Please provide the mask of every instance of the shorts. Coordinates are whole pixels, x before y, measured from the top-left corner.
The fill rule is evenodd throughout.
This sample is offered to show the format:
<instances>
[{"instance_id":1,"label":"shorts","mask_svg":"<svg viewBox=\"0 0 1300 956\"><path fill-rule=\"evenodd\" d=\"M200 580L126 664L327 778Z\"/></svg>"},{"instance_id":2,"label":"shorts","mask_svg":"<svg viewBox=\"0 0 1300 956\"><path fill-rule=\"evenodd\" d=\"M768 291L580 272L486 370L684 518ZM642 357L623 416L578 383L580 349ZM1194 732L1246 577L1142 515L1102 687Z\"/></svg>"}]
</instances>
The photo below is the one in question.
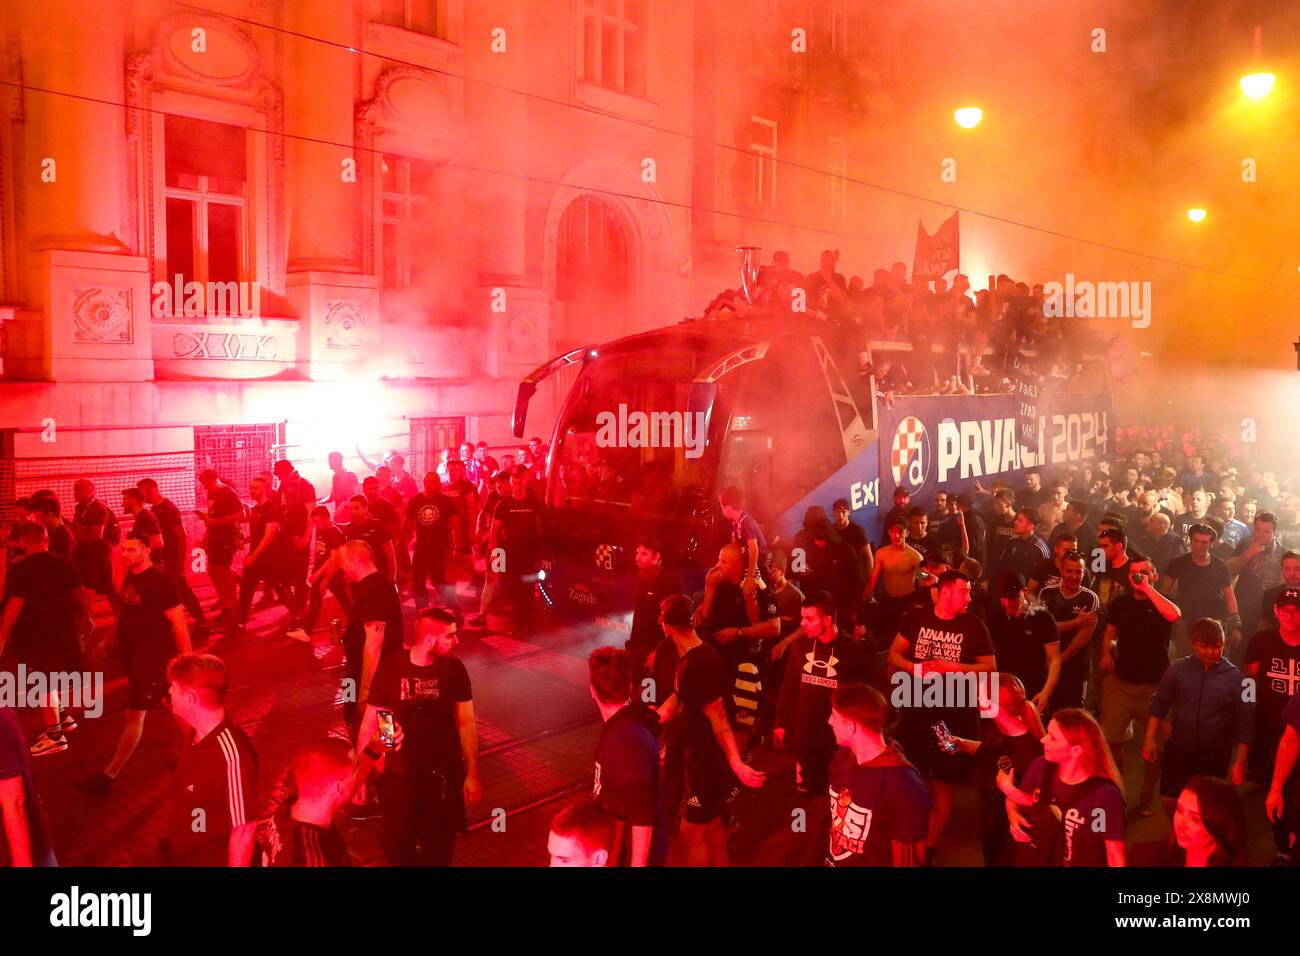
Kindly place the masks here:
<instances>
[{"instance_id":1,"label":"shorts","mask_svg":"<svg viewBox=\"0 0 1300 956\"><path fill-rule=\"evenodd\" d=\"M685 804L684 819L687 823L704 825L722 817L725 811L727 800L734 785L734 776L721 756L700 758L688 752L685 767Z\"/></svg>"},{"instance_id":2,"label":"shorts","mask_svg":"<svg viewBox=\"0 0 1300 956\"><path fill-rule=\"evenodd\" d=\"M168 662L163 660L152 662L131 663L126 669L128 689L126 710L146 711L158 706L166 695L169 688L166 672Z\"/></svg>"},{"instance_id":3,"label":"shorts","mask_svg":"<svg viewBox=\"0 0 1300 956\"><path fill-rule=\"evenodd\" d=\"M1101 689L1101 724L1104 736L1108 743L1119 745L1130 739L1129 725L1135 722L1137 735L1143 735L1149 715L1149 705L1158 685L1154 683L1135 683L1124 680L1112 672L1103 677Z\"/></svg>"},{"instance_id":4,"label":"shorts","mask_svg":"<svg viewBox=\"0 0 1300 956\"><path fill-rule=\"evenodd\" d=\"M1190 778L1196 775L1226 778L1232 757L1232 749L1211 753L1199 753L1184 751L1172 743L1167 744L1161 761L1160 793L1164 797L1176 799Z\"/></svg>"},{"instance_id":5,"label":"shorts","mask_svg":"<svg viewBox=\"0 0 1300 956\"><path fill-rule=\"evenodd\" d=\"M921 708L904 710L896 732L897 739L907 760L914 765L923 778L954 785L969 783L972 777L974 764L973 756L960 752L949 754L942 750L932 726L941 720L945 722L953 735L969 739L979 738L977 711L956 711L945 708Z\"/></svg>"}]
</instances>

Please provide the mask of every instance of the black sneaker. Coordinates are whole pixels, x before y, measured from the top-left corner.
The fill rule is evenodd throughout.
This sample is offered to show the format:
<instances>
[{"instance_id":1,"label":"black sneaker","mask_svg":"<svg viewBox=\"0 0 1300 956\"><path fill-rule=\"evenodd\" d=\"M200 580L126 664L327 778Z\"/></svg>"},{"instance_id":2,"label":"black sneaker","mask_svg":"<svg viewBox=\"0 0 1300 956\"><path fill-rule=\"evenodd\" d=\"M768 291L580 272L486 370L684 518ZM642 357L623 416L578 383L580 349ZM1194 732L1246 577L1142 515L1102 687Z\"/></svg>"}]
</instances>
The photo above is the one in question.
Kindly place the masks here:
<instances>
[{"instance_id":1,"label":"black sneaker","mask_svg":"<svg viewBox=\"0 0 1300 956\"><path fill-rule=\"evenodd\" d=\"M116 780L103 772L98 772L80 781L74 783L75 788L93 795L102 796L110 794Z\"/></svg>"}]
</instances>

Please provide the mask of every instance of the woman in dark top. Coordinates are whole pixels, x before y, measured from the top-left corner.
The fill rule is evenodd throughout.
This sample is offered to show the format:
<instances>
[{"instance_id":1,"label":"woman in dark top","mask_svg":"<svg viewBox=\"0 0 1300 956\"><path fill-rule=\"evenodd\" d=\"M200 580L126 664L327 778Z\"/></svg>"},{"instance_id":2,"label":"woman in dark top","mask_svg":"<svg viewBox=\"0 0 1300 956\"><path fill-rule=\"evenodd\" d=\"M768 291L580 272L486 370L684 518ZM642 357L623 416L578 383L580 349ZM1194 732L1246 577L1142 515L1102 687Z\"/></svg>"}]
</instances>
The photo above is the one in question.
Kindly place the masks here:
<instances>
[{"instance_id":1,"label":"woman in dark top","mask_svg":"<svg viewBox=\"0 0 1300 956\"><path fill-rule=\"evenodd\" d=\"M1179 795L1169 836L1163 840L1151 841L1134 846L1130 856L1130 864L1136 866L1184 867L1234 867L1247 865L1247 836L1244 810L1238 793L1230 783L1218 777L1192 776Z\"/></svg>"},{"instance_id":2,"label":"woman in dark top","mask_svg":"<svg viewBox=\"0 0 1300 956\"><path fill-rule=\"evenodd\" d=\"M1023 682L1013 674L999 672L996 676L997 710L982 715L982 739L974 740L953 737L960 752L975 754L976 780L980 798L981 840L985 866L1012 866L1013 841L1010 835L1004 796L996 784L999 771L1007 760L1014 780L1021 780L1034 761L1044 753L1041 741L1045 731L1037 708L1028 700Z\"/></svg>"}]
</instances>

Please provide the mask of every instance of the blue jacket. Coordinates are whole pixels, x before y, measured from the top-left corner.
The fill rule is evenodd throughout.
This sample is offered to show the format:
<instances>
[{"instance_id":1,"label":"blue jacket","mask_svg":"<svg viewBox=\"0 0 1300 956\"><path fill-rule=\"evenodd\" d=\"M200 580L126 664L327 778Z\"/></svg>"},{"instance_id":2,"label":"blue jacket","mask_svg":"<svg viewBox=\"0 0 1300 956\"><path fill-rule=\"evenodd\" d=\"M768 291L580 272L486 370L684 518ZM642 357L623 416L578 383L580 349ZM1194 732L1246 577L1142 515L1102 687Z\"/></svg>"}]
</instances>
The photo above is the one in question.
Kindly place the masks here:
<instances>
[{"instance_id":1,"label":"blue jacket","mask_svg":"<svg viewBox=\"0 0 1300 956\"><path fill-rule=\"evenodd\" d=\"M1199 754L1211 754L1231 749L1234 743L1251 743L1253 739L1255 702L1245 700L1244 675L1224 657L1207 669L1194 654L1174 662L1164 673L1149 705L1149 715L1162 719L1170 717L1172 725L1171 743L1184 752Z\"/></svg>"}]
</instances>

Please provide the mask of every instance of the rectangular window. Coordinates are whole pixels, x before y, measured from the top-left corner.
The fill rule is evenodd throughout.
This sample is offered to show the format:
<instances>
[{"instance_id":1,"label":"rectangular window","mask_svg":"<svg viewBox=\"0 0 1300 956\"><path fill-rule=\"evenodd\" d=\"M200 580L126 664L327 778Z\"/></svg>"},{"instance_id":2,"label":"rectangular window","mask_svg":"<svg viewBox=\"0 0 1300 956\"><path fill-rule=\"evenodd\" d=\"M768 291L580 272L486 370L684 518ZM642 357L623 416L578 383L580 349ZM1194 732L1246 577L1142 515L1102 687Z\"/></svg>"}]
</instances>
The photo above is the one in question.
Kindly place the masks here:
<instances>
[{"instance_id":1,"label":"rectangular window","mask_svg":"<svg viewBox=\"0 0 1300 956\"><path fill-rule=\"evenodd\" d=\"M844 219L847 214L847 178L848 170L846 141L837 137L828 137L828 165L830 189L830 211L833 219Z\"/></svg>"},{"instance_id":2,"label":"rectangular window","mask_svg":"<svg viewBox=\"0 0 1300 956\"><path fill-rule=\"evenodd\" d=\"M777 123L753 115L751 125L750 150L752 154L752 171L753 192L751 198L754 205L760 206L775 207L776 199Z\"/></svg>"},{"instance_id":3,"label":"rectangular window","mask_svg":"<svg viewBox=\"0 0 1300 956\"><path fill-rule=\"evenodd\" d=\"M405 288L411 284L414 234L420 220L429 214L427 194L428 178L431 174L430 165L424 161L386 153L382 158L382 207L381 252L383 289L387 291Z\"/></svg>"},{"instance_id":4,"label":"rectangular window","mask_svg":"<svg viewBox=\"0 0 1300 956\"><path fill-rule=\"evenodd\" d=\"M581 76L585 82L631 96L642 97L646 96L646 0L583 0L582 49L583 58Z\"/></svg>"},{"instance_id":5,"label":"rectangular window","mask_svg":"<svg viewBox=\"0 0 1300 956\"><path fill-rule=\"evenodd\" d=\"M439 12L437 0L380 0L377 21L384 24L432 36L441 36L438 18Z\"/></svg>"},{"instance_id":6,"label":"rectangular window","mask_svg":"<svg viewBox=\"0 0 1300 956\"><path fill-rule=\"evenodd\" d=\"M183 283L198 282L206 291L209 282L236 282L247 279L248 248L246 215L247 155L246 131L241 127L167 114L164 118L165 214L166 282L179 273ZM206 315L237 314L239 297L219 296L205 302Z\"/></svg>"}]
</instances>

